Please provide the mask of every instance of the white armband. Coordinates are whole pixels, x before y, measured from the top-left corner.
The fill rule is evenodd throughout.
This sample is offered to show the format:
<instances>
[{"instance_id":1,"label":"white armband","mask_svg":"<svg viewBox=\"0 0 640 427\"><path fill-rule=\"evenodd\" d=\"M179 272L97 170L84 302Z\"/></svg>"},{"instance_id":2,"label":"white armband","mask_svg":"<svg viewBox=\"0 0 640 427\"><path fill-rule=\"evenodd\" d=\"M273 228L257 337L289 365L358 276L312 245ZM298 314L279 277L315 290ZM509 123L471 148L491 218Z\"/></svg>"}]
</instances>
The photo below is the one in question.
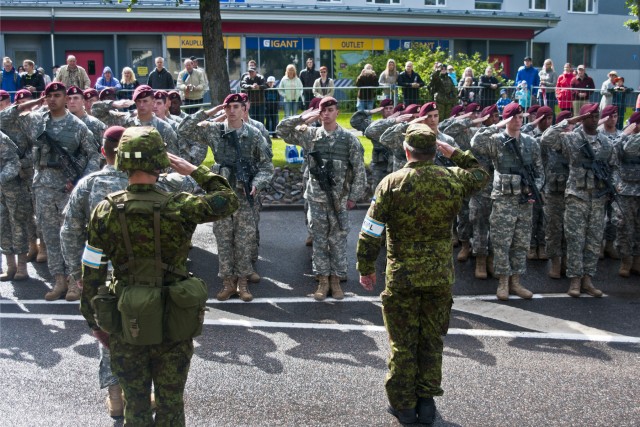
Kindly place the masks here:
<instances>
[{"instance_id":1,"label":"white armband","mask_svg":"<svg viewBox=\"0 0 640 427\"><path fill-rule=\"evenodd\" d=\"M82 264L90 268L97 269L102 265L107 263L102 261L103 253L102 249L91 246L87 243L84 250L82 257Z\"/></svg>"},{"instance_id":2,"label":"white armband","mask_svg":"<svg viewBox=\"0 0 640 427\"><path fill-rule=\"evenodd\" d=\"M366 215L361 228L361 231L368 235L373 236L371 237L381 238L385 228L385 224L380 222L373 219Z\"/></svg>"}]
</instances>

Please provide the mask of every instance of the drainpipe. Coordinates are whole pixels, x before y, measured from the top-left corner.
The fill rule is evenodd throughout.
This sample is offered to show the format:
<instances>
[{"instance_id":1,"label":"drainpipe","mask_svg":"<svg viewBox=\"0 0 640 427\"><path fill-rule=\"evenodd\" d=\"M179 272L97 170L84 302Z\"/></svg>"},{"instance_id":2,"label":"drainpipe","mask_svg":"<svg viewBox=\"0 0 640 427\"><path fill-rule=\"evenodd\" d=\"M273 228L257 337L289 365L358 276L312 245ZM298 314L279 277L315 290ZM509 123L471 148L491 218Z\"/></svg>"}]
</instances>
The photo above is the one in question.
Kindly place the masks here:
<instances>
[{"instance_id":1,"label":"drainpipe","mask_svg":"<svg viewBox=\"0 0 640 427\"><path fill-rule=\"evenodd\" d=\"M55 21L55 12L53 7L51 10L51 27L50 34L51 44L52 66L56 66L55 53L55 43L54 39Z\"/></svg>"}]
</instances>

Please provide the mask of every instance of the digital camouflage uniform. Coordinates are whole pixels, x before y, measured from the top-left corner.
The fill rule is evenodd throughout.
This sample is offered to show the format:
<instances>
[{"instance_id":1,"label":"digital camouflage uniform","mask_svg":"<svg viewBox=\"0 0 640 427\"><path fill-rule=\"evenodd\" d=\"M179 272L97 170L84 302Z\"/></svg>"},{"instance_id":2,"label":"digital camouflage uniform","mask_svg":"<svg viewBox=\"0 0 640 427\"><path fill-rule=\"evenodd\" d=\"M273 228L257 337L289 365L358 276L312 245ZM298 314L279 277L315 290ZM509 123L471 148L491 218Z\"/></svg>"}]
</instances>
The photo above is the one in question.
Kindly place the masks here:
<instances>
[{"instance_id":1,"label":"digital camouflage uniform","mask_svg":"<svg viewBox=\"0 0 640 427\"><path fill-rule=\"evenodd\" d=\"M391 354L385 388L391 406L398 410L415 408L417 399L441 395L443 336L447 333L451 307L453 303L451 289L454 282L454 270L451 258L451 240L450 229L463 201L487 182L488 175L470 153L456 150L451 159L460 167L445 168L434 165L432 161L410 162L404 168L385 177L377 188L361 230L357 248L358 270L362 276L374 273L380 248L385 242L381 239L382 231L386 229L387 262L386 267L386 287L381 296L385 326L389 335Z\"/></svg>"},{"instance_id":2,"label":"digital camouflage uniform","mask_svg":"<svg viewBox=\"0 0 640 427\"><path fill-rule=\"evenodd\" d=\"M125 394L125 424L132 425L185 426L183 394L193 350L192 339L149 345L134 345L126 343L119 334L110 334L111 366ZM225 179L208 171L203 165L191 174L207 194L202 196L181 193L170 198L160 214L159 229L162 262L177 271L185 271L191 237L198 224L222 219L235 211L238 206L237 198ZM92 248L92 253L102 257L97 263L88 262L83 255L83 290L80 309L92 329L98 328L94 318L94 312L90 301L107 279L107 260L112 262L114 279L120 290L127 286L129 278L126 268L130 260L125 248L120 220L109 202L104 200L94 209L89 223L87 248ZM153 215L128 214L125 218L129 235L136 235L131 248L135 259L144 259L155 254ZM127 187L127 194L143 196L156 190L156 185L132 184ZM163 270L164 286L169 286L181 277ZM154 420L150 403L151 384L154 384L156 407ZM179 215L165 215L162 212L178 212Z\"/></svg>"},{"instance_id":3,"label":"digital camouflage uniform","mask_svg":"<svg viewBox=\"0 0 640 427\"><path fill-rule=\"evenodd\" d=\"M24 196L28 190L26 184L20 177L21 165L16 146L4 132L0 132L0 214L7 227L0 230L0 245L4 254L8 255L23 254L28 251L28 236L26 223L15 216L30 212L29 208L31 204L30 198Z\"/></svg>"},{"instance_id":4,"label":"digital camouflage uniform","mask_svg":"<svg viewBox=\"0 0 640 427\"><path fill-rule=\"evenodd\" d=\"M366 111L360 111L353 114L350 121L352 127L362 132L364 136L370 139L373 146L372 157L370 165L372 177L372 190L374 191L380 181L393 170L393 157L387 148L380 144L379 139L386 128L387 123L395 123L395 119L383 119L372 121L372 115ZM384 126L375 125L384 121Z\"/></svg>"},{"instance_id":5,"label":"digital camouflage uniform","mask_svg":"<svg viewBox=\"0 0 640 427\"><path fill-rule=\"evenodd\" d=\"M537 248L546 245L546 235L545 230L546 226L545 221L544 207L540 203L535 203L532 208L532 230L530 242L530 248ZM528 127L526 131L521 130L521 132L533 137L540 149L540 140L543 134L537 126L532 128ZM523 128L524 128L530 125L524 125Z\"/></svg>"},{"instance_id":6,"label":"digital camouflage uniform","mask_svg":"<svg viewBox=\"0 0 640 427\"><path fill-rule=\"evenodd\" d=\"M583 166L592 162L585 155L581 148L583 144L590 143L597 160L601 160L610 167L616 167L615 150L609 139L599 132L593 136L589 136L581 130L570 132L562 132L568 123L566 119L558 124L552 126L545 131L542 138L542 145L559 152L569 161L569 175L565 191L565 205L564 222L567 232L565 236L567 243L567 278L588 276L593 277L596 273L603 232L606 198L604 194L599 195L605 187L603 183L595 178L592 170Z\"/></svg>"},{"instance_id":7,"label":"digital camouflage uniform","mask_svg":"<svg viewBox=\"0 0 640 427\"><path fill-rule=\"evenodd\" d=\"M211 147L216 163L211 168L226 178L235 190L240 202L240 208L232 215L214 223L213 228L217 243L219 260L219 277L245 277L253 272L252 259L252 251L256 246L256 220L258 204L254 202L253 207L248 202L242 183L238 182L235 175L236 149L222 134L228 132L227 123L218 123L206 120L208 117L203 110L185 118L180 127L180 134L188 138ZM258 192L266 188L273 176L274 169L266 143L258 129L244 122L241 129L236 130L242 158L250 161L255 171L251 184L256 187ZM197 125L205 120L202 127Z\"/></svg>"},{"instance_id":8,"label":"digital camouflage uniform","mask_svg":"<svg viewBox=\"0 0 640 427\"><path fill-rule=\"evenodd\" d=\"M502 144L510 138L507 133L493 125L479 129L472 141L473 151L486 158L491 160L494 169L493 186L491 197L493 201L490 219L490 235L494 256L494 271L497 276L511 276L524 274L526 270L526 256L529 246L531 232L532 204L523 201L523 191L520 174L521 166L515 155ZM535 184L537 188L541 190L544 180L544 172L539 147L533 138L525 134L521 134L517 140L517 145L525 163L531 165L536 173Z\"/></svg>"},{"instance_id":9,"label":"digital camouflage uniform","mask_svg":"<svg viewBox=\"0 0 640 427\"><path fill-rule=\"evenodd\" d=\"M618 194L617 201L614 205L615 212L614 216L617 227L617 236L616 245L621 257L634 257L634 271L638 274L636 263L640 264L640 241L640 134L635 134L622 136L617 143L619 163L619 169L615 175Z\"/></svg>"},{"instance_id":10,"label":"digital camouflage uniform","mask_svg":"<svg viewBox=\"0 0 640 427\"><path fill-rule=\"evenodd\" d=\"M312 262L314 273L319 276L331 276L346 277L348 268L346 250L349 227L347 205L347 200L358 201L366 192L366 177L362 146L357 138L349 132L339 126L332 132L328 132L322 127L307 127L305 131L295 130L296 126L304 122L299 115L283 119L278 125L276 131L285 141L302 147L306 154L317 150L325 162L331 162L336 186L331 187L335 206L331 206L326 193L320 188L320 184L314 175L310 174L305 191L304 196L309 204L308 222L313 235L313 245ZM310 159L310 170L317 166L314 160Z\"/></svg>"},{"instance_id":11,"label":"digital camouflage uniform","mask_svg":"<svg viewBox=\"0 0 640 427\"><path fill-rule=\"evenodd\" d=\"M493 253L491 246L490 235L490 219L493 203L491 196L493 188L493 184L490 179L485 186L479 191L472 195L469 202L469 220L472 225L472 251L477 256L488 256ZM490 158L476 152L473 146L473 137L469 143L471 146L471 151L483 168L492 176L494 172L493 164ZM479 133L475 132L474 138Z\"/></svg>"},{"instance_id":12,"label":"digital camouflage uniform","mask_svg":"<svg viewBox=\"0 0 640 427\"><path fill-rule=\"evenodd\" d=\"M615 213L612 199L608 199L606 202L605 211L605 221L603 238L607 242L612 242L616 241L617 229L614 219ZM617 145L618 141L623 132L617 129L612 133L607 132L602 124L598 129L609 139L619 153L620 149Z\"/></svg>"}]
</instances>

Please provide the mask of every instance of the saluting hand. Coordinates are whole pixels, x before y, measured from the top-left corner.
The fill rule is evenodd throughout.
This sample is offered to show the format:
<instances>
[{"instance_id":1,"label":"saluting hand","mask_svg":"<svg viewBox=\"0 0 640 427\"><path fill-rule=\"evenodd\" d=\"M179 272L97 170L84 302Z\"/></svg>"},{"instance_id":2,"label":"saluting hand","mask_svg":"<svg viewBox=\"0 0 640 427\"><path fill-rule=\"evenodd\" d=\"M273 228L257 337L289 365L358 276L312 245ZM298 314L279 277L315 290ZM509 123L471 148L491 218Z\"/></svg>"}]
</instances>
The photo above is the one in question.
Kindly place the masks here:
<instances>
[{"instance_id":1,"label":"saluting hand","mask_svg":"<svg viewBox=\"0 0 640 427\"><path fill-rule=\"evenodd\" d=\"M512 120L513 116L502 120L495 125L496 127L501 128L505 128L507 124L508 123Z\"/></svg>"},{"instance_id":2,"label":"saluting hand","mask_svg":"<svg viewBox=\"0 0 640 427\"><path fill-rule=\"evenodd\" d=\"M310 109L306 111L300 116L302 120L306 122L309 121L313 121L317 120L320 116L320 110L318 109Z\"/></svg>"},{"instance_id":3,"label":"saluting hand","mask_svg":"<svg viewBox=\"0 0 640 427\"><path fill-rule=\"evenodd\" d=\"M184 176L191 175L197 168L192 164L176 155L169 153L167 153L170 161L170 165L172 169L173 169L178 173Z\"/></svg>"}]
</instances>

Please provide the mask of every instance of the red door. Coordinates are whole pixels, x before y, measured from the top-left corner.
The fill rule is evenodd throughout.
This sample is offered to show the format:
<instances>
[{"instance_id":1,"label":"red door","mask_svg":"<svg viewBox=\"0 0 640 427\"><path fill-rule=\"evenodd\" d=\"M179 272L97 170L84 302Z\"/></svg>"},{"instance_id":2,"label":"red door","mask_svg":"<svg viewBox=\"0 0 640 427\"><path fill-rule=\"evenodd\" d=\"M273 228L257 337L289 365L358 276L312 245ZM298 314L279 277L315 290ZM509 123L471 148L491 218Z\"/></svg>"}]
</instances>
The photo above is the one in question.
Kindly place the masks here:
<instances>
[{"instance_id":1,"label":"red door","mask_svg":"<svg viewBox=\"0 0 640 427\"><path fill-rule=\"evenodd\" d=\"M91 87L94 87L97 79L102 76L102 72L104 67L104 51L66 51L65 56L74 55L77 61L77 64L85 69L91 81ZM114 70L114 78L118 78L117 71Z\"/></svg>"},{"instance_id":2,"label":"red door","mask_svg":"<svg viewBox=\"0 0 640 427\"><path fill-rule=\"evenodd\" d=\"M495 68L496 72L500 72L500 70L504 70L501 72L508 78L512 78L511 73L511 55L493 55L489 54L489 62L495 62Z\"/></svg>"}]
</instances>

